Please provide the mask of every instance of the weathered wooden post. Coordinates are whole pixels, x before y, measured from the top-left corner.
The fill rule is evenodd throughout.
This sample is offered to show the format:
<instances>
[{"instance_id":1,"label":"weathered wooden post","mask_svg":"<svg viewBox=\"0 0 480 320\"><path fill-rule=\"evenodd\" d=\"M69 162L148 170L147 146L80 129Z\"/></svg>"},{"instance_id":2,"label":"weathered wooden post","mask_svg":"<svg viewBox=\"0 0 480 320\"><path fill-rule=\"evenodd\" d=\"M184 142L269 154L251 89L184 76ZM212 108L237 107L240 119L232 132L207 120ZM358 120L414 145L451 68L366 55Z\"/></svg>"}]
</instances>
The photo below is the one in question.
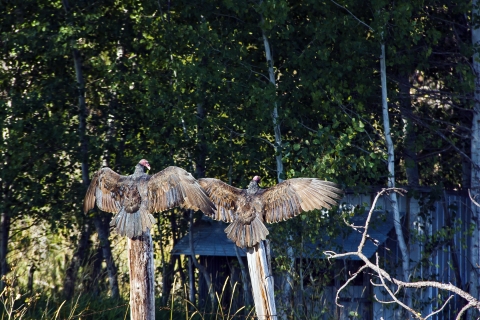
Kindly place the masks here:
<instances>
[{"instance_id":1,"label":"weathered wooden post","mask_svg":"<svg viewBox=\"0 0 480 320\"><path fill-rule=\"evenodd\" d=\"M129 264L130 286L130 320L155 320L154 279L153 241L149 229L140 236L132 238L128 238L128 252Z\"/></svg>"},{"instance_id":2,"label":"weathered wooden post","mask_svg":"<svg viewBox=\"0 0 480 320\"><path fill-rule=\"evenodd\" d=\"M257 316L259 320L268 319L277 319L274 292L274 279L272 273L270 259L270 249L268 240L264 240L252 247L248 248L247 255L248 266L251 280L254 302Z\"/></svg>"}]
</instances>

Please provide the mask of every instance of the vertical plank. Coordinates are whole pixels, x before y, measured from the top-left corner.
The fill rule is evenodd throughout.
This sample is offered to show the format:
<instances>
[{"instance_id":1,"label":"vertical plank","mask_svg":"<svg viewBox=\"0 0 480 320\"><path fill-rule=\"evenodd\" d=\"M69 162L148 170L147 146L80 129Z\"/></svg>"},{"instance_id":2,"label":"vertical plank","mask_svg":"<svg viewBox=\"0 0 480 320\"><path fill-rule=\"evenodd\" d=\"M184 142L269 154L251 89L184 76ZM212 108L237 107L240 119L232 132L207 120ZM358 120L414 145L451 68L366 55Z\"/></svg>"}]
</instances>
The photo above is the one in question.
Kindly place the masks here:
<instances>
[{"instance_id":1,"label":"vertical plank","mask_svg":"<svg viewBox=\"0 0 480 320\"><path fill-rule=\"evenodd\" d=\"M248 265L251 281L254 301L257 317L261 320L272 319L276 320L277 316L274 295L274 288L273 277L270 264L267 255L269 255L269 247L267 241L262 241L254 247L248 248L247 255Z\"/></svg>"},{"instance_id":2,"label":"vertical plank","mask_svg":"<svg viewBox=\"0 0 480 320\"><path fill-rule=\"evenodd\" d=\"M155 320L154 290L154 271L153 248L153 244L149 229L139 237L128 239L129 275L130 273L130 320Z\"/></svg>"}]
</instances>

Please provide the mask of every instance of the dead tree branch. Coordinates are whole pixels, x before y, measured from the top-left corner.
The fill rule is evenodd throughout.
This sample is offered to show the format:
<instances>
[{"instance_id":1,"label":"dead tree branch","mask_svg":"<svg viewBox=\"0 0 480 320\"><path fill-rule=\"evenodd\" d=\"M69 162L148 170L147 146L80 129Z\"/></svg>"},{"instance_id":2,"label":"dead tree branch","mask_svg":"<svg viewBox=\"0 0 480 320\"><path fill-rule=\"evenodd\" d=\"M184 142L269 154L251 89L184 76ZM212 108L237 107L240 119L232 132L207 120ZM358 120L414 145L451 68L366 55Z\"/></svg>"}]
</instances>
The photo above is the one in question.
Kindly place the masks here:
<instances>
[{"instance_id":1,"label":"dead tree branch","mask_svg":"<svg viewBox=\"0 0 480 320\"><path fill-rule=\"evenodd\" d=\"M378 302L387 304L392 303L396 303L403 307L418 319L427 319L440 312L444 309L448 302L452 299L453 294L444 302L442 306L425 317L422 317L420 312L414 310L400 301L396 296L401 289L410 288L425 288L429 287L436 288L454 293L466 300L467 304L460 311L456 319L459 319L468 309L473 307L480 310L480 301L467 292L450 283L443 283L435 281L418 281L414 282L404 281L394 278L386 271L379 266L378 259L378 253L376 263L371 262L363 253L363 249L368 238L368 230L374 209L380 196L389 192L397 192L403 195L406 191L399 188L386 188L377 193L368 214L365 224L364 229L360 243L356 252L350 252L338 254L332 251L325 251L324 253L330 261L330 259L352 257L357 257L363 261L364 265L357 270L338 291L336 297L336 304L341 307L344 307L338 302L341 291L361 273L368 268L372 270L379 278L382 283L375 283L371 281L372 286L383 287L394 301L382 301L375 297ZM396 292L392 292L388 285L391 284L397 286ZM354 226L346 223L358 231L359 226Z\"/></svg>"}]
</instances>

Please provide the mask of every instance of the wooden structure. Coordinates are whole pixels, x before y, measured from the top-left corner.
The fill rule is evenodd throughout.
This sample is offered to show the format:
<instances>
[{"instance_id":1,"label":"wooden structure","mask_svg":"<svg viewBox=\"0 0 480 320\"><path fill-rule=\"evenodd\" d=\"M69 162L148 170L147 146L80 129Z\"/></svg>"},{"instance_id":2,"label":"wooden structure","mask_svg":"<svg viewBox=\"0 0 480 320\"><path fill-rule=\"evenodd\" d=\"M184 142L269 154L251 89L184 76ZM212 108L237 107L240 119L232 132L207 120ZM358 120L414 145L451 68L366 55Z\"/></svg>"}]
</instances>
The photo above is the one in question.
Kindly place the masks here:
<instances>
[{"instance_id":1,"label":"wooden structure","mask_svg":"<svg viewBox=\"0 0 480 320\"><path fill-rule=\"evenodd\" d=\"M468 286L468 273L471 267L468 261L468 250L472 244L470 238L465 236L470 228L470 201L466 192L446 192L446 203L439 201L433 202L429 208L422 207L419 201L413 198L399 197L399 208L406 223L408 219L414 233L420 236L433 234L451 223L452 219L456 219L457 228L452 245L441 246L428 253L432 263L427 267L417 269L421 276L455 284L460 287ZM336 308L334 301L337 289L344 283L344 277L335 273L335 278L323 291L320 304L318 294L308 287L303 288L308 300L295 300L295 305L307 305L304 307L313 313L321 314L321 304L330 310L325 315L325 319L332 316L339 319L349 319L349 313L357 314L359 318L370 319L399 319L392 306L375 302L373 298L374 293L380 299L388 299L382 291L371 287L368 272L359 278L346 290L341 293L341 301L345 308ZM235 278L239 279L240 272L234 267L221 269L220 264L234 266L236 258L234 244L226 238L223 229L228 225L208 220L206 224L194 227L195 253L206 263L211 266L212 276L226 270L229 276L233 272ZM378 204L369 231L370 237L380 242L378 247L368 240L363 252L372 259L376 251L382 258L382 267L395 273L400 255L396 246L396 237L393 228L393 221L388 198L383 198ZM336 252L355 251L362 235L352 229L345 237L339 236L333 240L337 248L344 248ZM425 312L430 312L441 306L441 302L434 299L441 293L436 289L430 289L419 293L415 298L424 302ZM371 203L375 192L358 196L347 193L342 202L346 208ZM325 259L318 253L322 245L320 241L316 243L305 243L302 257L296 256L297 262L301 259ZM426 256L429 243L425 239L410 245L412 261L416 263ZM433 320L455 318L455 311L460 307L461 299L454 298L442 314L434 315ZM359 261L353 259L331 262L336 264L335 271L344 270L347 275L351 271L357 270ZM187 237L182 239L173 249L172 254L189 254ZM349 220L356 225L363 225L365 216L360 215ZM274 270L275 286L280 285L283 279ZM428 195L433 191L429 189L421 190L421 194ZM458 272L451 267L455 256ZM242 259L246 258L246 252L240 249ZM272 259L275 259L275 248L272 248ZM300 293L300 288L294 288L295 293ZM317 301L308 301L314 297ZM413 234L409 235L413 242ZM240 300L237 305L242 305Z\"/></svg>"},{"instance_id":2,"label":"wooden structure","mask_svg":"<svg viewBox=\"0 0 480 320\"><path fill-rule=\"evenodd\" d=\"M252 285L252 290L254 299L257 318L261 320L276 320L277 316L274 293L274 281L272 269L271 267L270 248L268 244L268 240L264 240L254 246L255 247L248 248L247 256L250 278Z\"/></svg>"},{"instance_id":3,"label":"wooden structure","mask_svg":"<svg viewBox=\"0 0 480 320\"><path fill-rule=\"evenodd\" d=\"M234 282L241 283L241 272L237 256L237 252L243 264L247 265L246 250L236 247L234 243L226 237L224 230L227 224L222 222L214 221L208 218L204 217L193 226L193 243L195 255L199 257L199 261L206 269L211 276L212 284L216 292L221 293L227 278L231 285L226 286L224 297L229 298L233 294L236 296L232 303L236 306L243 306L245 300L252 300L244 298L242 286L237 285L236 292L232 292ZM170 253L173 255L184 255L190 259L191 252L189 242L189 236L187 235L179 240ZM208 298L208 288L202 276L198 277L198 302L199 306L204 307ZM227 306L230 302L230 299L226 299L229 301L224 301ZM251 296L251 290L246 293Z\"/></svg>"},{"instance_id":4,"label":"wooden structure","mask_svg":"<svg viewBox=\"0 0 480 320\"><path fill-rule=\"evenodd\" d=\"M154 273L153 244L151 235L148 229L143 235L132 239L128 238L128 248L130 283L130 320L155 320L155 308Z\"/></svg>"}]
</instances>

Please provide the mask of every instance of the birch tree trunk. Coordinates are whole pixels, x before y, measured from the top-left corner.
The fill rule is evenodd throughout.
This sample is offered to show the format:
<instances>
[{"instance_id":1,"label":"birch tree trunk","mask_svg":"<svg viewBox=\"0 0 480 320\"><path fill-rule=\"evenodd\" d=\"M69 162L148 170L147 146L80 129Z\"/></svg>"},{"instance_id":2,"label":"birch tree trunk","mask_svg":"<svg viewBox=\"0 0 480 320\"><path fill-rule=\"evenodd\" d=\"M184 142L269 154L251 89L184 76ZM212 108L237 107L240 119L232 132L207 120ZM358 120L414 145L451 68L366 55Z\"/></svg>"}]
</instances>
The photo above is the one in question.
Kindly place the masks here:
<instances>
[{"instance_id":1,"label":"birch tree trunk","mask_svg":"<svg viewBox=\"0 0 480 320\"><path fill-rule=\"evenodd\" d=\"M154 266L153 251L153 243L149 229L140 236L132 239L128 238L128 251L129 263L130 285L130 320L155 320Z\"/></svg>"},{"instance_id":2,"label":"birch tree trunk","mask_svg":"<svg viewBox=\"0 0 480 320\"><path fill-rule=\"evenodd\" d=\"M384 133L387 147L388 157L387 164L388 162L388 187L391 188L395 187L394 149L393 140L392 142L390 127L387 95L386 70L386 65L385 46L382 42L381 47L381 55L380 62L382 97L382 107L383 113ZM404 238L398 206L397 197L396 192L390 193L390 198L393 211L393 219L399 247L401 252L403 280L407 283L409 280L409 274L410 270L409 261L410 259L408 249ZM407 305L411 307L411 299L407 294Z\"/></svg>"},{"instance_id":3,"label":"birch tree trunk","mask_svg":"<svg viewBox=\"0 0 480 320\"><path fill-rule=\"evenodd\" d=\"M272 113L275 137L275 147L277 170L277 177L278 183L284 182L283 176L284 172L282 158L282 140L278 109L275 101ZM292 246L286 246L286 253L288 258L289 268L285 271L282 292L282 303L286 311L290 308L290 297L292 289L291 284L293 279L291 275L294 265L294 255ZM268 64L269 78L271 84L276 86L274 69L273 66L273 59L270 48L269 42L264 30L262 28L262 35L264 42L267 64ZM283 320L287 318L286 312L282 312L280 316Z\"/></svg>"},{"instance_id":4,"label":"birch tree trunk","mask_svg":"<svg viewBox=\"0 0 480 320\"><path fill-rule=\"evenodd\" d=\"M479 0L472 0L472 41L474 49L473 62L473 69L475 78L474 99L474 106L472 118L471 155L472 164L471 169L471 176L470 187L475 195L480 194L480 172L478 168L480 164L480 57L479 53L480 47L480 28L478 27L480 10L479 8L480 4ZM478 275L478 267L480 263L479 252L479 232L480 225L478 221L480 217L480 208L471 202L472 217L470 222L476 226L474 232L470 249L471 268L469 277L470 287L469 293L475 298L479 299L480 278Z\"/></svg>"},{"instance_id":5,"label":"birch tree trunk","mask_svg":"<svg viewBox=\"0 0 480 320\"><path fill-rule=\"evenodd\" d=\"M282 158L282 141L278 110L276 102L274 102L272 117L274 129L275 141L275 155L277 167L277 177L278 183L283 182L283 174L284 172ZM294 260L293 249L289 246L287 246L286 251L289 263L289 268L284 274L284 279L282 291L282 303L286 311L290 306L289 297L292 289L290 284L292 283L291 271L294 265ZM276 88L275 75L273 64L273 59L268 38L263 28L262 31L262 35L264 42L265 52L268 69L270 83ZM281 318L286 319L287 317L286 313L282 311ZM262 251L253 251L253 253L257 254ZM252 279L252 287L255 285ZM250 254L250 250L247 255L247 258ZM275 308L274 301L273 300L273 305ZM263 23L263 16L262 21Z\"/></svg>"},{"instance_id":6,"label":"birch tree trunk","mask_svg":"<svg viewBox=\"0 0 480 320\"><path fill-rule=\"evenodd\" d=\"M283 171L282 152L282 141L277 104L275 101L272 113L273 122L275 138L275 146L277 170L277 177L278 183L282 182ZM269 80L272 85L276 88L275 75L273 65L273 59L270 48L269 42L264 30L262 28L262 36L264 41L265 51L266 58L268 66Z\"/></svg>"}]
</instances>

